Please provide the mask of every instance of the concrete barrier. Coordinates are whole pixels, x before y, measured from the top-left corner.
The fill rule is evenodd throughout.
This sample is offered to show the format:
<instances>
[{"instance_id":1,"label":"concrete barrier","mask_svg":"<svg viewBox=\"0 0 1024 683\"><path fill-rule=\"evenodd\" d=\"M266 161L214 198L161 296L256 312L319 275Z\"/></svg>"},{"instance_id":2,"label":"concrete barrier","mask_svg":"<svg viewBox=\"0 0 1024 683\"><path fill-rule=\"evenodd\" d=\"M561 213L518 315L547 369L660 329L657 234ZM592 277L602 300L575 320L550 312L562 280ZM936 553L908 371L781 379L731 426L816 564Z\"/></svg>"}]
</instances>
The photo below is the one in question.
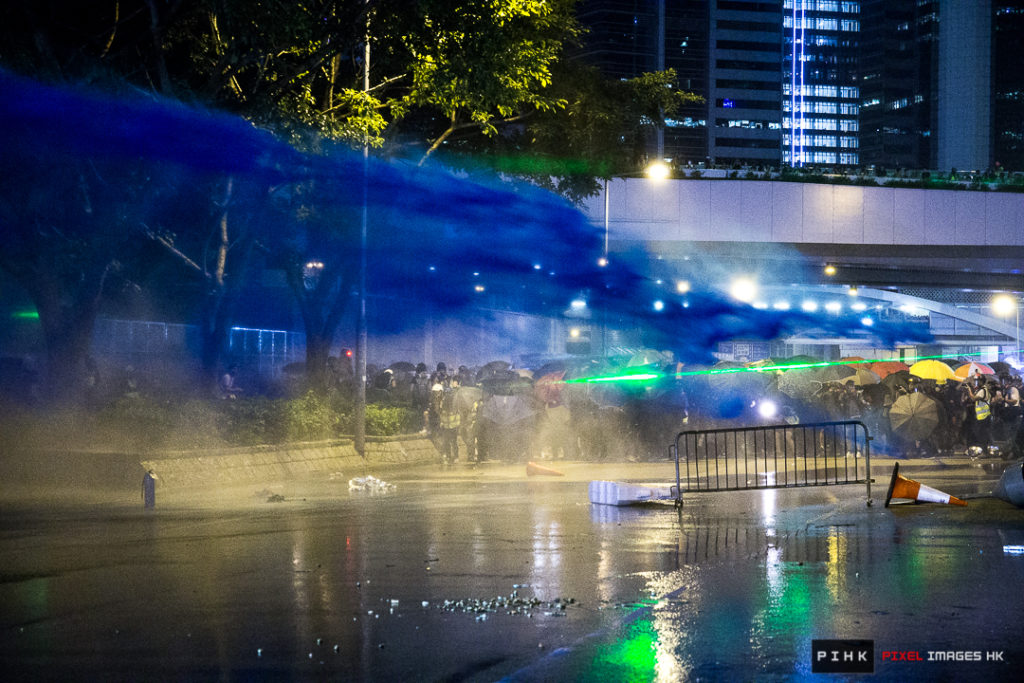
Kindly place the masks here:
<instances>
[{"instance_id":1,"label":"concrete barrier","mask_svg":"<svg viewBox=\"0 0 1024 683\"><path fill-rule=\"evenodd\" d=\"M306 478L325 477L337 473L347 478L365 473L366 468L383 469L391 467L437 463L441 459L432 441L419 435L367 439L365 460L357 455L350 439L280 445L193 451L150 452L143 455L136 453L39 450L4 454L0 459L0 478L4 484L2 493L14 498L21 492L68 494L99 494L109 492L134 496L140 495L143 474L151 469L157 477L159 489L166 491L277 482Z\"/></svg>"},{"instance_id":2,"label":"concrete barrier","mask_svg":"<svg viewBox=\"0 0 1024 683\"><path fill-rule=\"evenodd\" d=\"M439 453L429 439L418 436L366 441L366 460L357 455L351 440L343 440L211 451L166 453L148 457L140 463L143 470L153 470L163 489L198 488L213 486L285 481L341 473L343 477L369 466L384 468L392 466L435 463L439 461Z\"/></svg>"}]
</instances>

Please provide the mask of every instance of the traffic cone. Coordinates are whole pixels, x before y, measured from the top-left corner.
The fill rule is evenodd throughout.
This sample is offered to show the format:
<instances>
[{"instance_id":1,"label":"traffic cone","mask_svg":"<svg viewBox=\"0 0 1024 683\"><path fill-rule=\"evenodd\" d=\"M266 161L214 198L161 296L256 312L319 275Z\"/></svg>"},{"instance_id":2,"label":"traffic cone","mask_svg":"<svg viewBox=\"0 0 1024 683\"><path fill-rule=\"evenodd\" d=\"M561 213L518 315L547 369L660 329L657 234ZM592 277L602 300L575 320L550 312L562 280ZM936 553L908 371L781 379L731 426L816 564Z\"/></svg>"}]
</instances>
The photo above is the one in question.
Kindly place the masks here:
<instances>
[{"instance_id":1,"label":"traffic cone","mask_svg":"<svg viewBox=\"0 0 1024 683\"><path fill-rule=\"evenodd\" d=\"M555 476L564 476L564 474L558 470L540 465L529 460L526 465L526 472L528 476L542 475Z\"/></svg>"},{"instance_id":2,"label":"traffic cone","mask_svg":"<svg viewBox=\"0 0 1024 683\"><path fill-rule=\"evenodd\" d=\"M992 495L995 497L1011 503L1019 507L1024 507L1024 464L1017 462L1008 466L1004 471Z\"/></svg>"},{"instance_id":3,"label":"traffic cone","mask_svg":"<svg viewBox=\"0 0 1024 683\"><path fill-rule=\"evenodd\" d=\"M895 464L884 507L888 507L892 498L900 498L911 499L917 502L930 502L963 506L967 506L966 502L943 492L899 475L899 463Z\"/></svg>"}]
</instances>

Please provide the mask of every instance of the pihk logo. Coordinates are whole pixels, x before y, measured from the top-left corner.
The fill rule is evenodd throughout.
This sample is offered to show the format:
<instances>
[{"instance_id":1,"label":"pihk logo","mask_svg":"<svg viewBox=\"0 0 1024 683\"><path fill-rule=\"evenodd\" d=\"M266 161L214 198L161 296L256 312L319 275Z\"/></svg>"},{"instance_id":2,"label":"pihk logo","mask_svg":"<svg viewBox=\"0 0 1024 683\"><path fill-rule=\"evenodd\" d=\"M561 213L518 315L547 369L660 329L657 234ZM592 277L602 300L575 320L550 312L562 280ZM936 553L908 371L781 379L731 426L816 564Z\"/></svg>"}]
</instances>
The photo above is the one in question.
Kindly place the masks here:
<instances>
[{"instance_id":1,"label":"pihk logo","mask_svg":"<svg viewBox=\"0 0 1024 683\"><path fill-rule=\"evenodd\" d=\"M874 673L874 640L812 640L812 673Z\"/></svg>"}]
</instances>

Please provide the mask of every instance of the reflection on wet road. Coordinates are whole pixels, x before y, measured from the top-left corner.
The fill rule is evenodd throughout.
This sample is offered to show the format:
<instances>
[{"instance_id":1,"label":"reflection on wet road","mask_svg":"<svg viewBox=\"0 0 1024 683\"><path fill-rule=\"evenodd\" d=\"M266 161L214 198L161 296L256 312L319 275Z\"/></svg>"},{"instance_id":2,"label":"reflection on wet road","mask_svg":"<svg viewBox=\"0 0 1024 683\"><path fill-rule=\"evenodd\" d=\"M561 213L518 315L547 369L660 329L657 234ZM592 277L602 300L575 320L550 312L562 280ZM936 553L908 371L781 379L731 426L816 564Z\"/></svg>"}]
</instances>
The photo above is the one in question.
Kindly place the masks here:
<instances>
[{"instance_id":1,"label":"reflection on wet road","mask_svg":"<svg viewBox=\"0 0 1024 683\"><path fill-rule=\"evenodd\" d=\"M161 507L149 515L133 508L7 506L0 510L0 656L5 680L76 679L415 680L585 680L788 679L811 677L811 639L874 639L876 675L894 680L951 676L1003 678L1024 660L1016 597L1024 578L1024 557L1010 550L1024 539L1024 514L999 500L975 499L968 508L929 505L867 508L859 490L765 491L691 496L681 512L668 507L622 508L589 505L585 481L417 477L398 481L396 491L381 496L351 495L332 482L288 489L281 504L257 496ZM918 652L924 660L932 651L1003 651L1004 662L882 662L882 651Z\"/></svg>"}]
</instances>

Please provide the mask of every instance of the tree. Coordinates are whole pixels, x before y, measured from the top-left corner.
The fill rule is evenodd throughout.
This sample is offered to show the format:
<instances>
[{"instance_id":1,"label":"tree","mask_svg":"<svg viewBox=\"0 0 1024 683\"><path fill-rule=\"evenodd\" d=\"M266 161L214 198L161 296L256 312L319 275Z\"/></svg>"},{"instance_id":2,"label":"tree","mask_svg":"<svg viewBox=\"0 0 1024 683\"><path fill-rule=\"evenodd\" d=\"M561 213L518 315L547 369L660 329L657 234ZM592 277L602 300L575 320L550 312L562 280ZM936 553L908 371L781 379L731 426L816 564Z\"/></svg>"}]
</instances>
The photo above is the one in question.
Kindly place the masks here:
<instances>
[{"instance_id":1,"label":"tree","mask_svg":"<svg viewBox=\"0 0 1024 683\"><path fill-rule=\"evenodd\" d=\"M20 283L35 304L44 337L47 374L45 388L50 398L72 400L82 388L80 380L90 348L94 322L104 296L138 245L123 229L122 217L135 210L125 198L144 184L133 168L112 168L78 159L57 160L45 152L40 157L14 145L2 146L8 166L0 191L0 265Z\"/></svg>"},{"instance_id":2,"label":"tree","mask_svg":"<svg viewBox=\"0 0 1024 683\"><path fill-rule=\"evenodd\" d=\"M571 0L317 0L297 5L286 0L199 0L114 0L100 9L45 1L16 4L0 52L0 62L51 80L98 82L123 91L126 86L234 113L314 154L329 152L335 143L374 147L381 154L421 163L441 155L445 164L466 167L481 154L518 163L494 165L503 172L526 177L577 200L596 191L596 177L609 175L636 157L640 132L687 99L673 87L673 73L648 74L623 84L601 80L595 72L564 61L563 48L580 35ZM308 219L327 210L313 199L323 191L323 179L282 190L305 239L282 233L254 236L235 198L242 178L217 178L220 189L201 200L213 210L207 221L150 221L141 232L165 247L206 285L204 364L209 370L231 319L232 289L241 285L261 238L279 256L302 313L307 335L307 369L322 378L326 358L351 293L359 222L343 210L320 224ZM306 264L315 260L325 263L312 286ZM252 189L255 206L266 206L269 198ZM550 164L521 164L535 156ZM205 262L200 249L218 257ZM371 49L369 66L365 61L367 41Z\"/></svg>"}]
</instances>

